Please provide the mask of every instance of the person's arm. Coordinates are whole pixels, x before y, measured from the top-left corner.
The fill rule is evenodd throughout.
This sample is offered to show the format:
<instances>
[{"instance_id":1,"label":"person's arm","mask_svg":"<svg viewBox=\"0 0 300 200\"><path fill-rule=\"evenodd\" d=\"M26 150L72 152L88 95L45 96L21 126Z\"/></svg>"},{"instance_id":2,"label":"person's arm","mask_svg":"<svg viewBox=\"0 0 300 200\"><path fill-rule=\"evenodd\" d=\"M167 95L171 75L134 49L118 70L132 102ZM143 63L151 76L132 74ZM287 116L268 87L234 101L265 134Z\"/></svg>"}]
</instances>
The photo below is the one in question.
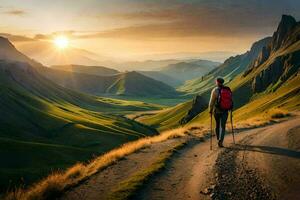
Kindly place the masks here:
<instances>
[{"instance_id":1,"label":"person's arm","mask_svg":"<svg viewBox=\"0 0 300 200\"><path fill-rule=\"evenodd\" d=\"M211 93L211 95L209 103L209 112L212 113L217 99L216 89L213 89Z\"/></svg>"}]
</instances>

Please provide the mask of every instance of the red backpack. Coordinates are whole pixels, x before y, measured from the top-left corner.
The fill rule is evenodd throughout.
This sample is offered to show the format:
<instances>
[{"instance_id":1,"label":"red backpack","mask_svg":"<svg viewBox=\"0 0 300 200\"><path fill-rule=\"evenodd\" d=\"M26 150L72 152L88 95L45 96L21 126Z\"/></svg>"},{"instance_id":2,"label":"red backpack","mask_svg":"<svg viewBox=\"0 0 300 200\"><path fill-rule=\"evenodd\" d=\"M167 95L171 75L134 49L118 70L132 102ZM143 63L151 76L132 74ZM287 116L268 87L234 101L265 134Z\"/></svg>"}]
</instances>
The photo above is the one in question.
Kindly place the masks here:
<instances>
[{"instance_id":1,"label":"red backpack","mask_svg":"<svg viewBox=\"0 0 300 200\"><path fill-rule=\"evenodd\" d=\"M224 86L219 89L218 102L218 107L222 110L226 111L231 110L233 106L232 93L230 88Z\"/></svg>"}]
</instances>

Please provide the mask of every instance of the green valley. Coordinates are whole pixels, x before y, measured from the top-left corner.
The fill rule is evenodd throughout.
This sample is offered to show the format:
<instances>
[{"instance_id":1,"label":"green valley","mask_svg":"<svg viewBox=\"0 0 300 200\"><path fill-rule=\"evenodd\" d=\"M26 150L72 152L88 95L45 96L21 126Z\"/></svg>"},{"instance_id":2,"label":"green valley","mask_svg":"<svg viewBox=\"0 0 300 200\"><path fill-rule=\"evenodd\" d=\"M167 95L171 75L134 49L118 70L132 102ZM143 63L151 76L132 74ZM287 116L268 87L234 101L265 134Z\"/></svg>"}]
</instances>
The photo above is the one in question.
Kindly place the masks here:
<instances>
[{"instance_id":1,"label":"green valley","mask_svg":"<svg viewBox=\"0 0 300 200\"><path fill-rule=\"evenodd\" d=\"M159 109L162 106L135 101L116 100L114 99L94 96L76 92L57 85L40 74L39 65L36 67L29 64L26 60L33 62L24 56L15 57L17 61L13 61L7 57L0 61L0 88L1 100L0 109L1 113L0 120L0 139L1 147L0 154L2 158L7 158L0 165L0 183L2 190L6 190L7 186L13 187L14 185L22 183L27 185L43 177L52 171L65 168L77 162L90 160L95 156L101 154L126 142L140 138L149 135L157 134L156 130L126 118L121 114L135 111ZM2 44L1 47L10 47L9 57L14 58L13 54L22 55L17 50L13 51L13 47L6 39L1 39ZM1 50L7 52L5 48Z\"/></svg>"}]
</instances>

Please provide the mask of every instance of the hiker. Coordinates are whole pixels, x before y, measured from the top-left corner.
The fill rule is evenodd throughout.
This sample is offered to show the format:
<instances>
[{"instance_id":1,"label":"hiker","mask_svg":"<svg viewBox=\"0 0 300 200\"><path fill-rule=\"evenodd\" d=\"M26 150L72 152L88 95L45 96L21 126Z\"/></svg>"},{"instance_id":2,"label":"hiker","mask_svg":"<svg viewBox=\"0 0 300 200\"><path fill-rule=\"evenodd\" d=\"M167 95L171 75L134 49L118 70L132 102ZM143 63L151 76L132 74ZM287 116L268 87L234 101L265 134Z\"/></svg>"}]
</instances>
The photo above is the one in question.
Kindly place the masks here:
<instances>
[{"instance_id":1,"label":"hiker","mask_svg":"<svg viewBox=\"0 0 300 200\"><path fill-rule=\"evenodd\" d=\"M217 138L219 147L223 147L223 142L225 134L226 124L228 116L228 111L232 111L233 107L232 94L231 89L228 87L224 86L224 79L222 78L218 78L217 77L216 82L217 87L216 87L212 90L209 105L209 112L211 116L211 118L213 114L215 119L216 124L215 131Z\"/></svg>"}]
</instances>

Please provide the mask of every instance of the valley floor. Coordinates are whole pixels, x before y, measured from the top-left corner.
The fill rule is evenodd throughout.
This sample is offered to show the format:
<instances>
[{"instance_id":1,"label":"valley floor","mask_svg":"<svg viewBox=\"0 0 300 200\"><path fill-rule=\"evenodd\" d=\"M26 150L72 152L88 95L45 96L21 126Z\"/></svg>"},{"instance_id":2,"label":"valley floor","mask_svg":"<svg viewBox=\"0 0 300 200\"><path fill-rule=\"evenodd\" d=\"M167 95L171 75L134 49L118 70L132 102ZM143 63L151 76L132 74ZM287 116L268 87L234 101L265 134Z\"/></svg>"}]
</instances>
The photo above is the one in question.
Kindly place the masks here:
<instances>
[{"instance_id":1,"label":"valley floor","mask_svg":"<svg viewBox=\"0 0 300 200\"><path fill-rule=\"evenodd\" d=\"M283 122L263 127L241 131L236 134L236 145L232 144L232 137L229 133L225 138L225 148L217 149L215 138L213 138L213 151L210 150L210 141L196 135L199 129L190 130L186 137L173 139L152 145L128 156L93 176L79 186L73 188L64 194L60 199L116 199L124 197L131 199L225 199L297 199L300 195L298 188L300 187L300 117L296 116ZM169 159L164 160L164 165L159 171L144 179L139 179L140 183L130 187L135 180L131 177L137 177L150 168L164 152L169 152L173 149ZM174 150L179 144L183 144L180 149ZM119 197L113 194L120 193Z\"/></svg>"}]
</instances>

